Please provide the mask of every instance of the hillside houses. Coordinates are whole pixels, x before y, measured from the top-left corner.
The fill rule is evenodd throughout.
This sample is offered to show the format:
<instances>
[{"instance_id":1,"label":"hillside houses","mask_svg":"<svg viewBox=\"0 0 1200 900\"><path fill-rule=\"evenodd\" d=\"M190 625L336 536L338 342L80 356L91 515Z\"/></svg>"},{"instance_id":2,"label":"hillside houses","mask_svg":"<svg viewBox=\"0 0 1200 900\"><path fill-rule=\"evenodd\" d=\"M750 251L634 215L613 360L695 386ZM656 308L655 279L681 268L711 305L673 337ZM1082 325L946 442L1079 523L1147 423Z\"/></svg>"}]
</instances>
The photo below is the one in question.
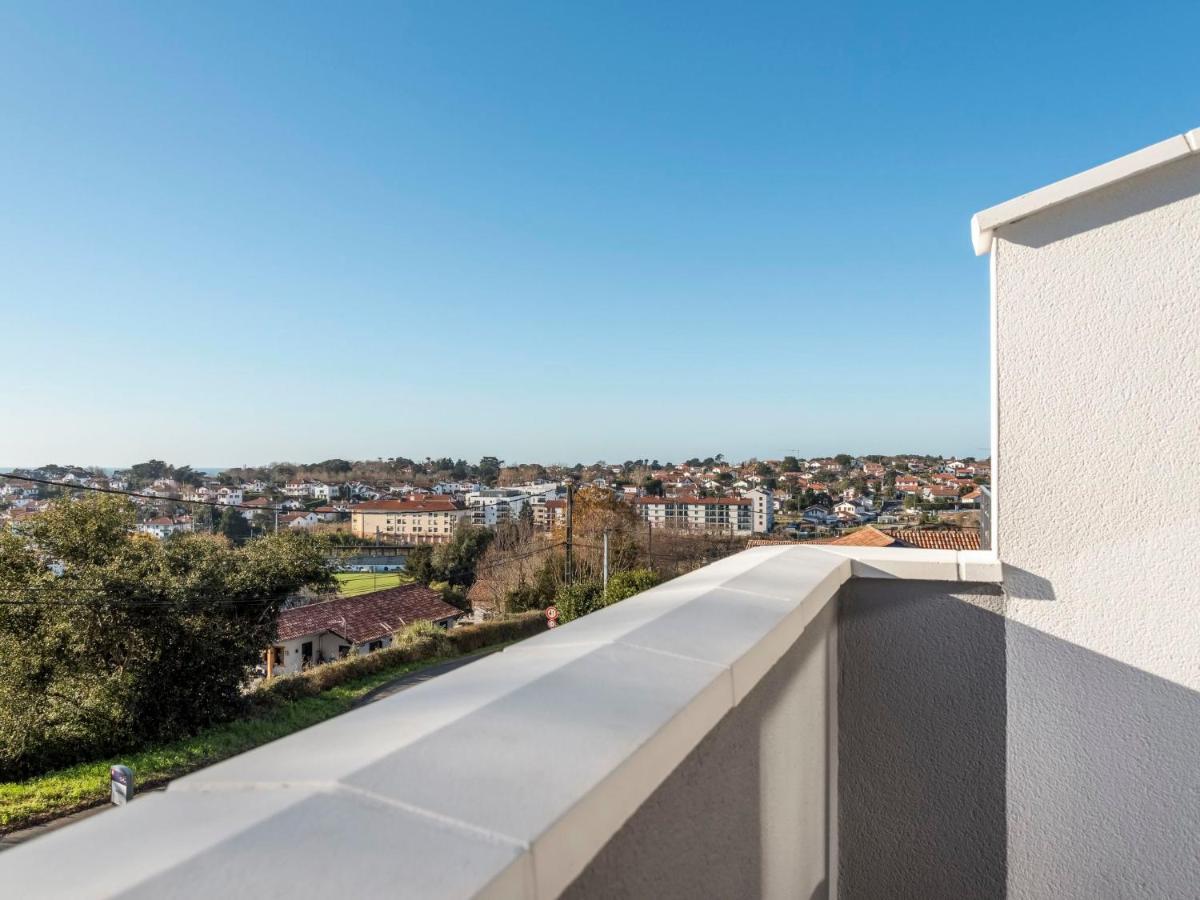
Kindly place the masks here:
<instances>
[{"instance_id":1,"label":"hillside houses","mask_svg":"<svg viewBox=\"0 0 1200 900\"><path fill-rule=\"evenodd\" d=\"M188 516L173 517L159 516L137 524L134 529L139 533L148 535L159 540L167 538L174 534L184 532L191 532L193 528L192 518Z\"/></svg>"}]
</instances>

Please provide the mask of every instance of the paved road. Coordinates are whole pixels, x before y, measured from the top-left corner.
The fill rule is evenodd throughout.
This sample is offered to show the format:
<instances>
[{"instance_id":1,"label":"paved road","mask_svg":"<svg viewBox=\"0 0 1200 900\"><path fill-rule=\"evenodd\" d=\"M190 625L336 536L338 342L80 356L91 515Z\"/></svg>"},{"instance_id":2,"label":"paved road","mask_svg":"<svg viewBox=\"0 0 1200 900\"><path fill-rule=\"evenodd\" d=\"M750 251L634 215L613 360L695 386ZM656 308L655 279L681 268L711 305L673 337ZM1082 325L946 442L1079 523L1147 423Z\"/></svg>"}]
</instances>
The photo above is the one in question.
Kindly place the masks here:
<instances>
[{"instance_id":1,"label":"paved road","mask_svg":"<svg viewBox=\"0 0 1200 900\"><path fill-rule=\"evenodd\" d=\"M496 652L497 648L427 667L418 671L402 676L378 686L354 703L355 708L379 700L428 681L440 675L469 664Z\"/></svg>"},{"instance_id":2,"label":"paved road","mask_svg":"<svg viewBox=\"0 0 1200 900\"><path fill-rule=\"evenodd\" d=\"M483 652L437 664L399 677L375 688L355 702L355 708L390 696L430 680L440 675L469 664L498 650L488 650ZM111 810L112 806L106 804L83 810L49 822L0 836L0 852L77 821ZM165 784L148 790L166 790Z\"/></svg>"}]
</instances>

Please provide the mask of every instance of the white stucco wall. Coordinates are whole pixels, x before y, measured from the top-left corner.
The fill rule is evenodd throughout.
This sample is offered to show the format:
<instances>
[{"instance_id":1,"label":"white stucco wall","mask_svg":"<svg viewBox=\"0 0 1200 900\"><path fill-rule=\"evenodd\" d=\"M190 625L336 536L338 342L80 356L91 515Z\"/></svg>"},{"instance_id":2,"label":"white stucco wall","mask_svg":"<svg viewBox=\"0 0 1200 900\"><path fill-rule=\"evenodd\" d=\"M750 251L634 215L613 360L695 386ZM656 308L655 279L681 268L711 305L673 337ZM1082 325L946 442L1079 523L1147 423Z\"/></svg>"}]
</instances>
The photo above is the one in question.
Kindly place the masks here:
<instances>
[{"instance_id":1,"label":"white stucco wall","mask_svg":"<svg viewBox=\"0 0 1200 900\"><path fill-rule=\"evenodd\" d=\"M1196 844L1198 777L1186 758L1200 750L1200 495L1200 159L1191 156L1000 228L993 249L998 416L996 533L1007 593L1009 896L1186 896L1200 881Z\"/></svg>"},{"instance_id":2,"label":"white stucco wall","mask_svg":"<svg viewBox=\"0 0 1200 900\"><path fill-rule=\"evenodd\" d=\"M292 640L279 642L275 645L283 648L283 662L274 666L273 675L293 674L302 670L303 655L302 648L304 643L313 642L313 662L323 655L325 662L339 659L339 647L351 643L336 634L325 632L319 635L305 636ZM368 642L356 646L354 652L361 654L367 653ZM381 638L384 647L390 646L393 638L389 635Z\"/></svg>"}]
</instances>

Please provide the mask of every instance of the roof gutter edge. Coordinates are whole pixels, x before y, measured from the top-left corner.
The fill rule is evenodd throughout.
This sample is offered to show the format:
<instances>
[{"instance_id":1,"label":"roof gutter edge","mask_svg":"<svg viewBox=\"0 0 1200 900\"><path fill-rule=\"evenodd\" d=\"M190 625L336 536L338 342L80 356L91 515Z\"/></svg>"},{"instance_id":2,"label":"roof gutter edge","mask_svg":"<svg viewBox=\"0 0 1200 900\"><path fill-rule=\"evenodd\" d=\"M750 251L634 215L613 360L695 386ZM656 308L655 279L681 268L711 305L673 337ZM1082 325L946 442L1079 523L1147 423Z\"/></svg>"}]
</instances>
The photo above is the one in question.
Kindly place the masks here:
<instances>
[{"instance_id":1,"label":"roof gutter edge","mask_svg":"<svg viewBox=\"0 0 1200 900\"><path fill-rule=\"evenodd\" d=\"M972 244L976 255L984 255L991 251L995 229L1057 205L1200 151L1200 127L1175 136L978 212L971 219L970 225Z\"/></svg>"}]
</instances>

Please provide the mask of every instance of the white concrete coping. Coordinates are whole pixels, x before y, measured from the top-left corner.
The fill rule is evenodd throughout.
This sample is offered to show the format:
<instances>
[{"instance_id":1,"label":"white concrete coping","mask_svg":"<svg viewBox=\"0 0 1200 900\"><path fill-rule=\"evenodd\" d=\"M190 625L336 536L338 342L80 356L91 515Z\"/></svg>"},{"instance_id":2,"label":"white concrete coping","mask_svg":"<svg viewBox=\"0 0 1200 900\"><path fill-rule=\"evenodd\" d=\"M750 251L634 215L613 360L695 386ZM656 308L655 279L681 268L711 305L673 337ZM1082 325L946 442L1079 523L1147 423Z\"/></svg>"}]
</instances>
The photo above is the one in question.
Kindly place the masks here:
<instances>
[{"instance_id":1,"label":"white concrete coping","mask_svg":"<svg viewBox=\"0 0 1200 900\"><path fill-rule=\"evenodd\" d=\"M1200 129L1194 129L1121 157L994 206L975 214L971 220L972 243L977 256L990 252L995 229L1056 205L1173 161L1193 153L1200 152Z\"/></svg>"},{"instance_id":2,"label":"white concrete coping","mask_svg":"<svg viewBox=\"0 0 1200 900\"><path fill-rule=\"evenodd\" d=\"M0 882L13 897L289 897L296 892L364 896L553 898L563 891L622 825L728 712L746 696L850 577L999 581L999 565L990 553L788 545L747 550L429 682L180 779L167 790L52 833L0 854Z\"/></svg>"}]
</instances>

